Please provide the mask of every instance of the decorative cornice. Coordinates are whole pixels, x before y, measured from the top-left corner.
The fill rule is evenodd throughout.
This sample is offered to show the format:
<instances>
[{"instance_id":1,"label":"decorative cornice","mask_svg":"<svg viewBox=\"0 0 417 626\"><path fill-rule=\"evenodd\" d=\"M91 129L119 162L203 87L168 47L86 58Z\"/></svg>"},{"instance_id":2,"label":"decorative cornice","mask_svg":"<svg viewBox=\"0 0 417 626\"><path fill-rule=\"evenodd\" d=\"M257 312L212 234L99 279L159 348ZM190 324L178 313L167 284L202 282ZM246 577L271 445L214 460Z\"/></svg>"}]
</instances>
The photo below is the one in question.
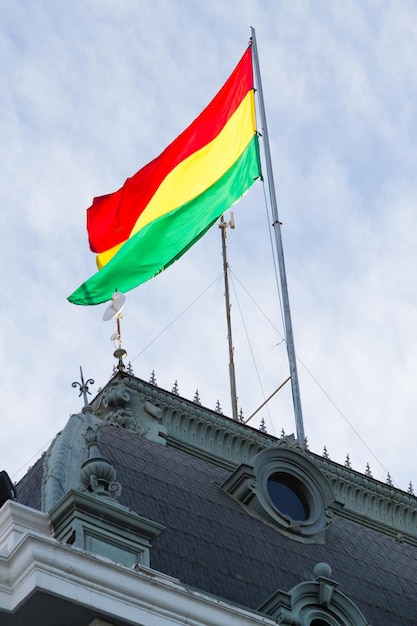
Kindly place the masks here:
<instances>
[{"instance_id":1,"label":"decorative cornice","mask_svg":"<svg viewBox=\"0 0 417 626\"><path fill-rule=\"evenodd\" d=\"M314 462L327 477L334 493L339 510L338 514L346 518L358 521L395 538L400 541L404 540L417 546L417 498L374 479L360 474L351 469L343 467L315 455L311 455Z\"/></svg>"},{"instance_id":2,"label":"decorative cornice","mask_svg":"<svg viewBox=\"0 0 417 626\"><path fill-rule=\"evenodd\" d=\"M331 506L335 514L363 524L396 538L417 545L417 498L413 495L402 491L313 453L299 445L293 435L276 438L183 398L176 393L166 391L125 372L117 372L91 404L84 408L82 413L71 416L63 432L59 434L45 455L42 491L42 510L47 511L70 489L80 489L80 468L86 457L85 436L88 426L98 426L106 421L113 422L146 438L175 447L232 471L242 464L246 464L261 451L274 446L291 449L312 461L328 480L334 495L335 504Z\"/></svg>"},{"instance_id":3,"label":"decorative cornice","mask_svg":"<svg viewBox=\"0 0 417 626\"><path fill-rule=\"evenodd\" d=\"M0 509L0 555L4 557L9 554L27 533L29 528L32 534L44 534L49 535L51 531L49 522L45 514L41 512L11 500L8 500Z\"/></svg>"},{"instance_id":4,"label":"decorative cornice","mask_svg":"<svg viewBox=\"0 0 417 626\"><path fill-rule=\"evenodd\" d=\"M46 515L44 515L44 532L32 532L29 518L23 536L7 555L0 554L0 580L7 582L6 589L4 584L0 586L0 613L10 616L18 609L27 614L26 602L37 594L44 593L54 596L57 604L71 616L72 606L77 605L88 607L98 614L102 614L104 598L109 622L147 624L157 624L161 626L179 626L186 623L202 626L221 624L225 626L273 626L273 621L261 614L194 589L172 577L143 566L129 568L95 554L89 554L68 544L63 544L52 537ZM12 509L23 506L13 503L14 507L6 503L2 511L7 517ZM26 515L43 515L29 508Z\"/></svg>"},{"instance_id":5,"label":"decorative cornice","mask_svg":"<svg viewBox=\"0 0 417 626\"><path fill-rule=\"evenodd\" d=\"M199 405L124 372L116 374L105 388L109 398L114 394L113 386L119 387L125 409L147 403L157 412L166 442L172 446L198 456L232 471L242 464L247 464L256 454L272 446L290 449L308 458L320 469L331 485L335 502L331 509L337 514L376 529L400 540L404 540L417 545L417 498L374 479L315 454L302 447L292 434L278 439ZM106 419L105 412L99 413L102 419ZM97 407L98 395L92 406ZM138 408L132 408L134 414Z\"/></svg>"},{"instance_id":6,"label":"decorative cornice","mask_svg":"<svg viewBox=\"0 0 417 626\"><path fill-rule=\"evenodd\" d=\"M94 415L102 420L114 423L141 436L165 444L165 432L160 422L161 416L158 407L148 400L144 393L133 393L128 382L135 379L131 376L117 373L95 399L91 406Z\"/></svg>"},{"instance_id":7,"label":"decorative cornice","mask_svg":"<svg viewBox=\"0 0 417 626\"><path fill-rule=\"evenodd\" d=\"M171 445L197 455L208 458L213 462L230 469L250 459L260 451L272 445L276 441L273 437L226 417L219 413L205 408L198 404L185 399L173 393L168 392L136 378L123 375L124 383L128 388L137 393L149 398L152 404L159 409L162 423L166 434L166 440Z\"/></svg>"},{"instance_id":8,"label":"decorative cornice","mask_svg":"<svg viewBox=\"0 0 417 626\"><path fill-rule=\"evenodd\" d=\"M65 610L70 622L74 605L87 607L99 616L104 613L111 623L157 624L161 626L181 626L187 623L196 626L237 626L272 626L272 621L258 612L221 599L188 586L171 576L142 565L133 568L120 565L114 561L96 554L90 554L69 544L64 544L53 537L46 515L26 507L25 517L44 517L42 530L35 519L36 531L32 531L27 519L25 533L15 544L7 555L0 554L0 614L12 618L18 608L24 623L34 623L31 619L29 600L42 593L55 597L57 609ZM13 514L13 510L24 505L8 502L2 508L3 520L7 526L14 522L6 518ZM51 612L45 624L60 623L59 617L53 621Z\"/></svg>"}]
</instances>

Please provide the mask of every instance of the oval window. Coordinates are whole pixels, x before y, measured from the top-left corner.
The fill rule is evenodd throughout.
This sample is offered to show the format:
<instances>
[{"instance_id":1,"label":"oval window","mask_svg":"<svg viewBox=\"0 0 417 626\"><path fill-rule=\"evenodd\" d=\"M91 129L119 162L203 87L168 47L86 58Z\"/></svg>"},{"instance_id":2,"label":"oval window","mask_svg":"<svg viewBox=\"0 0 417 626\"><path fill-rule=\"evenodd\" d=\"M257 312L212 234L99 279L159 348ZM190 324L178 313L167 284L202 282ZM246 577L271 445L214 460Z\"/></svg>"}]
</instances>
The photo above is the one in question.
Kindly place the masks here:
<instances>
[{"instance_id":1,"label":"oval window","mask_svg":"<svg viewBox=\"0 0 417 626\"><path fill-rule=\"evenodd\" d=\"M275 473L270 476L267 481L267 489L269 497L276 508L282 514L287 516L296 521L306 521L310 515L310 511L307 500L305 496L305 489L302 483L294 477L287 474L279 473Z\"/></svg>"}]
</instances>

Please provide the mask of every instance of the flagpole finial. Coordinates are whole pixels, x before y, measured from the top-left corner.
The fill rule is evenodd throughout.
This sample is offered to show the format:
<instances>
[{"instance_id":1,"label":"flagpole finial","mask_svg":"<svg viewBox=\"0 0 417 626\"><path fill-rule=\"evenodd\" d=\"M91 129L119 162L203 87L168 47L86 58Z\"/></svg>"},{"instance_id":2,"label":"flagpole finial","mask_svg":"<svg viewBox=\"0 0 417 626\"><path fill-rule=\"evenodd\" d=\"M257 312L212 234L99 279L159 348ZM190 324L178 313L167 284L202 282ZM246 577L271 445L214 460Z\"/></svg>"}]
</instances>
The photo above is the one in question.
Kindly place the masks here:
<instances>
[{"instance_id":1,"label":"flagpole finial","mask_svg":"<svg viewBox=\"0 0 417 626\"><path fill-rule=\"evenodd\" d=\"M127 357L127 353L123 348L119 348L115 350L113 354L116 359L118 359L118 363L116 367L117 371L125 371L126 367L123 361L123 359Z\"/></svg>"},{"instance_id":2,"label":"flagpole finial","mask_svg":"<svg viewBox=\"0 0 417 626\"><path fill-rule=\"evenodd\" d=\"M112 301L103 314L103 320L108 321L112 319L116 319L116 333L111 334L111 341L117 342L117 347L113 354L118 361L117 370L121 371L125 371L126 368L123 360L127 355L126 349L122 348L121 330L121 326L120 322L123 316L122 313L126 299L125 295L116 291L112 297Z\"/></svg>"}]
</instances>

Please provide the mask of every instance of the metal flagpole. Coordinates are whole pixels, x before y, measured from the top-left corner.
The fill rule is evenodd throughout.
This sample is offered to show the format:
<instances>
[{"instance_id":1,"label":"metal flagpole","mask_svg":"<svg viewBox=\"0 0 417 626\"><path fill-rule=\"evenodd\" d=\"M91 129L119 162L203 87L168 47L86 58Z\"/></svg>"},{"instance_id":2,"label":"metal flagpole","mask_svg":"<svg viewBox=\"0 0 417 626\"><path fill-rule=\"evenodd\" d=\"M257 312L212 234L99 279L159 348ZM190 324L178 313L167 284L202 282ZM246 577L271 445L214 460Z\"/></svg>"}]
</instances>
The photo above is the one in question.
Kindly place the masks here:
<instances>
[{"instance_id":1,"label":"metal flagpole","mask_svg":"<svg viewBox=\"0 0 417 626\"><path fill-rule=\"evenodd\" d=\"M229 354L229 370L230 386L232 410L232 416L235 421L238 421L238 402L236 390L236 384L234 362L234 352L232 336L232 332L230 310L231 308L229 294L228 267L226 247L226 230L228 226L234 227L233 217L229 223L225 222L223 217L221 215L219 227L221 230L223 267L225 290L226 312L228 336Z\"/></svg>"},{"instance_id":2,"label":"metal flagpole","mask_svg":"<svg viewBox=\"0 0 417 626\"><path fill-rule=\"evenodd\" d=\"M281 285L287 350L291 380L293 402L298 443L303 447L305 444L305 439L301 403L298 376L292 327L288 292L284 258L281 231L281 224L279 220L273 175L269 142L259 63L256 41L255 30L252 26L251 31L252 50L258 95L259 109L261 120L265 159L275 238Z\"/></svg>"}]
</instances>

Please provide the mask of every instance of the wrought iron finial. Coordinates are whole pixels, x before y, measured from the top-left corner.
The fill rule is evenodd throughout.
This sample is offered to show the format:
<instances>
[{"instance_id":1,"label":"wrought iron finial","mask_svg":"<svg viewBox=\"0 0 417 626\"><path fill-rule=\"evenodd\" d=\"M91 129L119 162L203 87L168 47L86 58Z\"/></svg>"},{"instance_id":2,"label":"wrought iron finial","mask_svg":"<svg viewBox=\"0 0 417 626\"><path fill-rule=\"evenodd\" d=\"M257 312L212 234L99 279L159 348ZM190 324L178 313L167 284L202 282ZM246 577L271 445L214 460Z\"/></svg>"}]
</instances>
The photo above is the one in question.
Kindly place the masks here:
<instances>
[{"instance_id":1,"label":"wrought iron finial","mask_svg":"<svg viewBox=\"0 0 417 626\"><path fill-rule=\"evenodd\" d=\"M368 477L373 478L373 476L369 463L366 464L365 475Z\"/></svg>"},{"instance_id":2,"label":"wrought iron finial","mask_svg":"<svg viewBox=\"0 0 417 626\"><path fill-rule=\"evenodd\" d=\"M219 400L217 400L215 410L215 412L219 414L223 414L221 406Z\"/></svg>"},{"instance_id":3,"label":"wrought iron finial","mask_svg":"<svg viewBox=\"0 0 417 626\"><path fill-rule=\"evenodd\" d=\"M193 402L196 404L201 405L201 402L199 392L197 388L196 391L194 395Z\"/></svg>"},{"instance_id":4,"label":"wrought iron finial","mask_svg":"<svg viewBox=\"0 0 417 626\"><path fill-rule=\"evenodd\" d=\"M266 425L265 423L265 419L262 417L260 422L259 431L263 433L267 433Z\"/></svg>"},{"instance_id":5,"label":"wrought iron finial","mask_svg":"<svg viewBox=\"0 0 417 626\"><path fill-rule=\"evenodd\" d=\"M154 369L153 371L152 369L151 377L150 375L149 383L155 386L157 386L157 382Z\"/></svg>"},{"instance_id":6,"label":"wrought iron finial","mask_svg":"<svg viewBox=\"0 0 417 626\"><path fill-rule=\"evenodd\" d=\"M328 447L324 446L322 455L324 459L325 459L329 460L330 458L329 454L327 450L327 448Z\"/></svg>"},{"instance_id":7,"label":"wrought iron finial","mask_svg":"<svg viewBox=\"0 0 417 626\"><path fill-rule=\"evenodd\" d=\"M76 381L72 382L72 387L75 388L78 386L80 390L79 394L79 398L82 394L83 396L84 406L88 406L89 402L88 404L87 394L91 395L91 393L88 386L90 384L94 384L94 380L92 379L88 379L85 383L83 375L82 367L80 365L80 371L81 383Z\"/></svg>"},{"instance_id":8,"label":"wrought iron finial","mask_svg":"<svg viewBox=\"0 0 417 626\"><path fill-rule=\"evenodd\" d=\"M243 410L244 409L240 408L238 417L238 421L241 423L244 423L244 419Z\"/></svg>"},{"instance_id":9,"label":"wrought iron finial","mask_svg":"<svg viewBox=\"0 0 417 626\"><path fill-rule=\"evenodd\" d=\"M393 486L393 483L390 473L387 474L386 484L389 486Z\"/></svg>"},{"instance_id":10,"label":"wrought iron finial","mask_svg":"<svg viewBox=\"0 0 417 626\"><path fill-rule=\"evenodd\" d=\"M171 391L173 394L179 396L179 389L177 380L175 380L174 384Z\"/></svg>"},{"instance_id":11,"label":"wrought iron finial","mask_svg":"<svg viewBox=\"0 0 417 626\"><path fill-rule=\"evenodd\" d=\"M409 495L413 495L413 496L415 495L413 486L411 481L410 480L409 485L407 491L407 492Z\"/></svg>"},{"instance_id":12,"label":"wrought iron finial","mask_svg":"<svg viewBox=\"0 0 417 626\"><path fill-rule=\"evenodd\" d=\"M346 457L344 465L346 468L351 469L352 467L350 460L349 454L347 454Z\"/></svg>"}]
</instances>

